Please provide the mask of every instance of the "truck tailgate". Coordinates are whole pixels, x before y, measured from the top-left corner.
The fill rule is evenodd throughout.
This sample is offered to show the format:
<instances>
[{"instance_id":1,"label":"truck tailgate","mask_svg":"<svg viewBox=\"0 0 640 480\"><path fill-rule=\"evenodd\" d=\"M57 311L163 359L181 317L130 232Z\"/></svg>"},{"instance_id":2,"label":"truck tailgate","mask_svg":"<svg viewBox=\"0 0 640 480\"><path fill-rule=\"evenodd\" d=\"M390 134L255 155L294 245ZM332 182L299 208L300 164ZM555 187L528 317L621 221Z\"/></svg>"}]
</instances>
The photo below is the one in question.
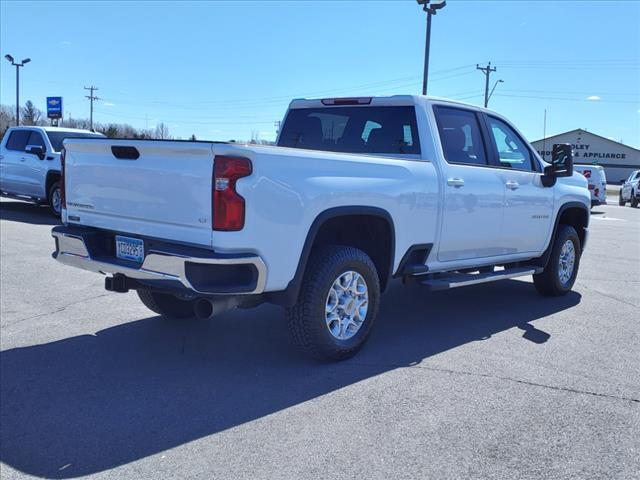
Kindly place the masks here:
<instances>
[{"instance_id":1,"label":"truck tailgate","mask_svg":"<svg viewBox=\"0 0 640 480\"><path fill-rule=\"evenodd\" d=\"M76 224L207 246L211 246L212 234L211 220L212 210L211 206L213 163L212 143L138 140L103 140L67 139L64 144L66 152L65 162L66 222Z\"/></svg>"}]
</instances>

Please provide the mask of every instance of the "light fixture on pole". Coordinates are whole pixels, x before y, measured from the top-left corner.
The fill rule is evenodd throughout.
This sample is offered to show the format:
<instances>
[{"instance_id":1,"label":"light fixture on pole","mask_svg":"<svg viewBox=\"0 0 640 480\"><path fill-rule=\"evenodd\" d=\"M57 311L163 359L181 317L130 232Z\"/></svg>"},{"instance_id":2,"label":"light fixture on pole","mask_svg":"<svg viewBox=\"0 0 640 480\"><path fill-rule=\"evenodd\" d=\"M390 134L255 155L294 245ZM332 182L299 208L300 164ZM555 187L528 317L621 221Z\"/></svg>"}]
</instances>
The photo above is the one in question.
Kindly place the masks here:
<instances>
[{"instance_id":1,"label":"light fixture on pole","mask_svg":"<svg viewBox=\"0 0 640 480\"><path fill-rule=\"evenodd\" d=\"M20 122L20 113L19 90L19 68L30 62L32 60L29 58L24 59L19 63L15 62L13 57L8 54L4 56L12 65L16 67L16 126L19 126Z\"/></svg>"},{"instance_id":2,"label":"light fixture on pole","mask_svg":"<svg viewBox=\"0 0 640 480\"><path fill-rule=\"evenodd\" d=\"M426 40L425 41L425 55L424 64L423 83L422 94L427 95L428 70L429 64L430 42L431 28L431 16L436 14L438 10L443 8L446 4L446 0L416 0L419 5L422 5L423 9L427 14Z\"/></svg>"},{"instance_id":3,"label":"light fixture on pole","mask_svg":"<svg viewBox=\"0 0 640 480\"><path fill-rule=\"evenodd\" d=\"M487 105L495 89L498 84L499 83L503 83L505 82L501 79L500 79L495 82L489 95L487 101Z\"/></svg>"}]
</instances>

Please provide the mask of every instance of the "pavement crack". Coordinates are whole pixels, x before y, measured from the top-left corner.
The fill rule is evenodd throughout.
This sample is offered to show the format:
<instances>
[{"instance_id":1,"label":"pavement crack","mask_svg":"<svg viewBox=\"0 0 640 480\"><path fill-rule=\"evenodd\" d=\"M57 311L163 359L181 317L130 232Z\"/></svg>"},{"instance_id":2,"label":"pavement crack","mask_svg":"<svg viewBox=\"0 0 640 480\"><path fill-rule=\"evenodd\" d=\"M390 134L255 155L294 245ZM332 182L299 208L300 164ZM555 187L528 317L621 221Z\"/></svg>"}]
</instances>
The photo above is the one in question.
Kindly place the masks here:
<instances>
[{"instance_id":1,"label":"pavement crack","mask_svg":"<svg viewBox=\"0 0 640 480\"><path fill-rule=\"evenodd\" d=\"M22 318L6 324L6 328L15 325L24 321L30 320L54 314L61 312L72 306L85 302L90 301L110 295L110 293L104 293L99 295L98 295L81 299L76 301L70 302L52 310L27 317Z\"/></svg>"},{"instance_id":2,"label":"pavement crack","mask_svg":"<svg viewBox=\"0 0 640 480\"><path fill-rule=\"evenodd\" d=\"M395 367L408 368L415 368L455 375L462 375L486 378L511 382L529 386L544 388L559 391L593 396L598 397L635 403L640 403L640 399L631 397L611 395L610 394L594 392L587 390L583 390L566 387L550 385L541 383L484 373L433 367L428 366L417 363L409 365L395 365ZM366 366L384 366L388 367L392 365L367 364L358 363L357 365Z\"/></svg>"},{"instance_id":3,"label":"pavement crack","mask_svg":"<svg viewBox=\"0 0 640 480\"><path fill-rule=\"evenodd\" d=\"M604 297L624 304L632 307L637 308L639 305L623 300L615 296L592 288L586 285L581 283L580 285L584 288L585 288Z\"/></svg>"}]
</instances>

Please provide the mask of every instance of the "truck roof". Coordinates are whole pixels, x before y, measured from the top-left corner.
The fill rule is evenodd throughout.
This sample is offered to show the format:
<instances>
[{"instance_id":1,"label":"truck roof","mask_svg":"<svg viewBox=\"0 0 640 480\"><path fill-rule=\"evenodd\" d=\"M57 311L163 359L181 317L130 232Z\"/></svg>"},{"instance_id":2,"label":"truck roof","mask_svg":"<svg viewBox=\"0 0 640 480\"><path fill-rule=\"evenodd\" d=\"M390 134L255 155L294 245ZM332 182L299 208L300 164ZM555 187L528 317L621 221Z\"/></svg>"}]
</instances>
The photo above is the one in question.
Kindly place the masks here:
<instances>
[{"instance_id":1,"label":"truck roof","mask_svg":"<svg viewBox=\"0 0 640 480\"><path fill-rule=\"evenodd\" d=\"M15 126L11 129L30 129L39 130L47 132L53 132L74 133L100 133L98 132L93 132L89 130L85 129L68 128L64 127L42 126L36 126L23 125L19 126Z\"/></svg>"},{"instance_id":2,"label":"truck roof","mask_svg":"<svg viewBox=\"0 0 640 480\"><path fill-rule=\"evenodd\" d=\"M440 97L417 95L393 95L391 96L344 97L320 98L313 99L301 98L292 100L289 106L290 109L307 108L317 108L333 106L361 105L394 106L399 106L416 105L423 102L430 103L434 102L439 103L448 103L456 105L462 105L468 108L494 113L494 112L475 105L455 100ZM352 101L351 104L346 102Z\"/></svg>"}]
</instances>

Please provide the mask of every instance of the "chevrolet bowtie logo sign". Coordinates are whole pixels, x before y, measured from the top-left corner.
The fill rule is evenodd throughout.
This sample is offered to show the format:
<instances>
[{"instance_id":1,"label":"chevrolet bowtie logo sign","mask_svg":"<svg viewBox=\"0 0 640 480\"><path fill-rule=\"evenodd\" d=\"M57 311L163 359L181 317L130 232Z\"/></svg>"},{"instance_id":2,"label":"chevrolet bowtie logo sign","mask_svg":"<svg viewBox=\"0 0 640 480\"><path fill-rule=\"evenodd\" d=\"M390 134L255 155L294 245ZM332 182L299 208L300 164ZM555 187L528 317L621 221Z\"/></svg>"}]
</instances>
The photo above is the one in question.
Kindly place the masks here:
<instances>
[{"instance_id":1,"label":"chevrolet bowtie logo sign","mask_svg":"<svg viewBox=\"0 0 640 480\"><path fill-rule=\"evenodd\" d=\"M62 97L47 97L46 101L47 107L47 118L57 119L62 118Z\"/></svg>"}]
</instances>

